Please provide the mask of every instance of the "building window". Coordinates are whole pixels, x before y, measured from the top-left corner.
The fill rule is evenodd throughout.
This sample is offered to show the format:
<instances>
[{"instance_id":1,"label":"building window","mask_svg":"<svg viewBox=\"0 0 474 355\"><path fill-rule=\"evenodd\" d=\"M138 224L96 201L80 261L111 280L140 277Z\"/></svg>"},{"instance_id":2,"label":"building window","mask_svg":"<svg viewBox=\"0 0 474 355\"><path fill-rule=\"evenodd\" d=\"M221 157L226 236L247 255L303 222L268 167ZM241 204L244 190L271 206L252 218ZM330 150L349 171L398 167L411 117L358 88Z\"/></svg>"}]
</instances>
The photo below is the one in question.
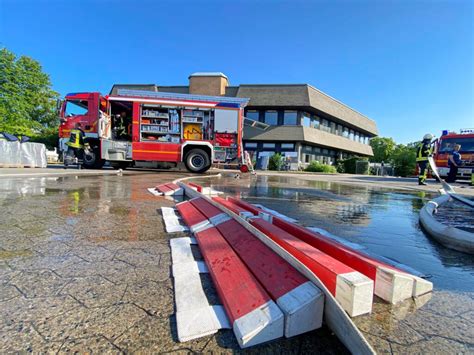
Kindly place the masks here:
<instances>
[{"instance_id":1,"label":"building window","mask_svg":"<svg viewBox=\"0 0 474 355\"><path fill-rule=\"evenodd\" d=\"M334 122L330 122L330 133L335 134L336 134L336 124Z\"/></svg>"},{"instance_id":2,"label":"building window","mask_svg":"<svg viewBox=\"0 0 474 355\"><path fill-rule=\"evenodd\" d=\"M315 153L320 153L321 152L321 148L317 147L315 147L313 148Z\"/></svg>"},{"instance_id":3,"label":"building window","mask_svg":"<svg viewBox=\"0 0 474 355\"><path fill-rule=\"evenodd\" d=\"M253 142L246 142L245 144L245 148L257 148L257 143Z\"/></svg>"},{"instance_id":4,"label":"building window","mask_svg":"<svg viewBox=\"0 0 474 355\"><path fill-rule=\"evenodd\" d=\"M294 143L281 143L281 149L289 149L293 150L294 148Z\"/></svg>"},{"instance_id":5,"label":"building window","mask_svg":"<svg viewBox=\"0 0 474 355\"><path fill-rule=\"evenodd\" d=\"M263 143L263 149L275 149L275 143Z\"/></svg>"},{"instance_id":6,"label":"building window","mask_svg":"<svg viewBox=\"0 0 474 355\"><path fill-rule=\"evenodd\" d=\"M330 128L329 121L325 119L322 119L321 124L321 125L320 129L326 132L330 132Z\"/></svg>"},{"instance_id":7,"label":"building window","mask_svg":"<svg viewBox=\"0 0 474 355\"><path fill-rule=\"evenodd\" d=\"M296 125L297 123L297 112L295 111L284 111L284 117L283 124L286 125Z\"/></svg>"},{"instance_id":8,"label":"building window","mask_svg":"<svg viewBox=\"0 0 474 355\"><path fill-rule=\"evenodd\" d=\"M341 136L343 134L343 130L342 125L338 124L337 126L337 130L336 134Z\"/></svg>"},{"instance_id":9,"label":"building window","mask_svg":"<svg viewBox=\"0 0 474 355\"><path fill-rule=\"evenodd\" d=\"M278 112L276 111L265 111L265 123L271 125L277 125L278 123Z\"/></svg>"},{"instance_id":10,"label":"building window","mask_svg":"<svg viewBox=\"0 0 474 355\"><path fill-rule=\"evenodd\" d=\"M309 163L310 161L310 157L312 157L308 154L305 154L305 163Z\"/></svg>"},{"instance_id":11,"label":"building window","mask_svg":"<svg viewBox=\"0 0 474 355\"><path fill-rule=\"evenodd\" d=\"M350 130L349 134L349 138L350 140L354 140L354 131L352 130Z\"/></svg>"},{"instance_id":12,"label":"building window","mask_svg":"<svg viewBox=\"0 0 474 355\"><path fill-rule=\"evenodd\" d=\"M343 130L343 137L348 138L349 136L349 129L346 127L344 127Z\"/></svg>"},{"instance_id":13,"label":"building window","mask_svg":"<svg viewBox=\"0 0 474 355\"><path fill-rule=\"evenodd\" d=\"M304 113L302 117L302 125L306 127L311 127L311 119L309 115L305 113Z\"/></svg>"},{"instance_id":14,"label":"building window","mask_svg":"<svg viewBox=\"0 0 474 355\"><path fill-rule=\"evenodd\" d=\"M355 134L354 138L356 142L359 142L359 132L355 132Z\"/></svg>"},{"instance_id":15,"label":"building window","mask_svg":"<svg viewBox=\"0 0 474 355\"><path fill-rule=\"evenodd\" d=\"M246 117L253 120L258 121L259 121L259 112L255 110L251 110L247 111Z\"/></svg>"},{"instance_id":16,"label":"building window","mask_svg":"<svg viewBox=\"0 0 474 355\"><path fill-rule=\"evenodd\" d=\"M321 121L319 117L318 116L314 116L311 120L311 127L316 128L320 128L320 123Z\"/></svg>"}]
</instances>

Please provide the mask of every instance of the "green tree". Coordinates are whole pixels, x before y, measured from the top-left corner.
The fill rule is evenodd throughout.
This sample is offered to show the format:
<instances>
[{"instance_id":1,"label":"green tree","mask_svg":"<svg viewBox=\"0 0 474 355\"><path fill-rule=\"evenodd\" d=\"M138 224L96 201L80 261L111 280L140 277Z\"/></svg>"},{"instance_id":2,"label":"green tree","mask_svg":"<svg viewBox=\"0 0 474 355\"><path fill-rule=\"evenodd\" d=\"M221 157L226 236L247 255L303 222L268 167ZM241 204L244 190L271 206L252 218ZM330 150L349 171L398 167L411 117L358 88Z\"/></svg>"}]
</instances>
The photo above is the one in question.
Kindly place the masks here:
<instances>
[{"instance_id":1,"label":"green tree","mask_svg":"<svg viewBox=\"0 0 474 355\"><path fill-rule=\"evenodd\" d=\"M391 161L395 169L395 173L400 176L409 176L414 174L416 166L416 156L417 142L413 143L409 143L408 145L400 144L396 145L393 152L391 156Z\"/></svg>"},{"instance_id":2,"label":"green tree","mask_svg":"<svg viewBox=\"0 0 474 355\"><path fill-rule=\"evenodd\" d=\"M370 158L370 162L388 162L394 150L396 145L395 141L391 138L387 137L375 137L370 140L370 144L373 150L374 156Z\"/></svg>"},{"instance_id":3,"label":"green tree","mask_svg":"<svg viewBox=\"0 0 474 355\"><path fill-rule=\"evenodd\" d=\"M43 72L40 63L30 57L24 56L18 57L6 48L0 49L0 131L5 131L12 134L18 135L28 135L34 139L39 139L56 134L57 138L57 129L59 122L56 113L56 100L58 97L58 93L52 90L49 75Z\"/></svg>"},{"instance_id":4,"label":"green tree","mask_svg":"<svg viewBox=\"0 0 474 355\"><path fill-rule=\"evenodd\" d=\"M269 162L268 169L271 170L281 170L281 169L283 165L283 158L280 153L275 153L270 157Z\"/></svg>"}]
</instances>

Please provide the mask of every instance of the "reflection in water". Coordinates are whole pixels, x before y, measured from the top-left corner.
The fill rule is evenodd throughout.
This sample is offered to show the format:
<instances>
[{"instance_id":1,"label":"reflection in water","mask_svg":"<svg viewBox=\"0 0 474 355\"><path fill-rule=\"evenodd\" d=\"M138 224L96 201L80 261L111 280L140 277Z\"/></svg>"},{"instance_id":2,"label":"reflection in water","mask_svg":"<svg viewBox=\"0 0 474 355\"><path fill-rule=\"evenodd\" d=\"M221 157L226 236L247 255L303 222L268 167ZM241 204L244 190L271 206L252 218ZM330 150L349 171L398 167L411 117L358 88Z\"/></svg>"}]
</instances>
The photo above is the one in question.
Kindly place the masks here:
<instances>
[{"instance_id":1,"label":"reflection in water","mask_svg":"<svg viewBox=\"0 0 474 355\"><path fill-rule=\"evenodd\" d=\"M242 179L237 181L229 179L204 179L200 182L206 185L210 183L214 189L238 196L254 203L259 203L298 220L302 225L322 228L351 242L363 245L371 253L379 255L414 268L424 275L431 275L431 280L437 289L465 290L474 291L474 257L448 249L434 241L421 230L418 220L419 209L436 194L400 191L319 181L310 181L279 176L258 176L253 179Z\"/></svg>"}]
</instances>

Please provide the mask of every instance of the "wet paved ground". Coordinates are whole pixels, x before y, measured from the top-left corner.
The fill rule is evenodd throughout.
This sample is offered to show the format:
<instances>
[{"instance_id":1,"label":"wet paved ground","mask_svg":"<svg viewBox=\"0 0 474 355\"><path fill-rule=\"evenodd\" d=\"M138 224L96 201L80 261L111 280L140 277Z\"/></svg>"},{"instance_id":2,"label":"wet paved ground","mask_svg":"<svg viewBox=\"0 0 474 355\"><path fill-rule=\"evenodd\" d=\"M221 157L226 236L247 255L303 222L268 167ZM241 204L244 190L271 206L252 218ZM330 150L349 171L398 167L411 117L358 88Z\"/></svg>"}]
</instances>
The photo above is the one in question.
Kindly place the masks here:
<instances>
[{"instance_id":1,"label":"wet paved ground","mask_svg":"<svg viewBox=\"0 0 474 355\"><path fill-rule=\"evenodd\" d=\"M0 352L107 351L115 352L154 351L232 352L239 349L231 331L221 331L216 335L185 343L177 343L174 313L173 288L170 272L169 236L164 233L158 207L174 205L172 201L154 197L146 192L146 188L186 174L168 173L138 173L124 176L94 176L47 178L0 178L0 196L2 233L0 237L0 331L1 335ZM214 180L215 187L265 205L297 219L304 225L323 228L350 241L365 245L369 251L404 263L431 277L436 287L432 297L409 301L393 307L377 301L372 316L359 317L354 320L379 353L466 353L474 351L474 257L446 249L431 240L418 228L417 213L429 195L423 192L413 193L316 181L307 176L295 178L261 176L258 180L229 178ZM323 329L293 338L280 340L250 349L255 352L308 352L345 353L344 347L327 329ZM213 294L209 281L204 278L204 286Z\"/></svg>"},{"instance_id":2,"label":"wet paved ground","mask_svg":"<svg viewBox=\"0 0 474 355\"><path fill-rule=\"evenodd\" d=\"M215 335L184 343L177 342L174 312L173 286L170 274L170 262L169 235L165 234L158 208L162 206L172 206L175 202L152 196L145 189L161 182L167 182L185 174L157 173L116 176L0 179L0 224L2 228L0 239L0 353L31 351L36 352L135 352L139 351L156 352L234 352L240 350L231 330L221 331ZM250 352L287 353L306 353L312 351L334 354L348 352L327 327L292 339L284 339L252 348ZM209 281L204 277L203 282L211 301L218 302Z\"/></svg>"}]
</instances>

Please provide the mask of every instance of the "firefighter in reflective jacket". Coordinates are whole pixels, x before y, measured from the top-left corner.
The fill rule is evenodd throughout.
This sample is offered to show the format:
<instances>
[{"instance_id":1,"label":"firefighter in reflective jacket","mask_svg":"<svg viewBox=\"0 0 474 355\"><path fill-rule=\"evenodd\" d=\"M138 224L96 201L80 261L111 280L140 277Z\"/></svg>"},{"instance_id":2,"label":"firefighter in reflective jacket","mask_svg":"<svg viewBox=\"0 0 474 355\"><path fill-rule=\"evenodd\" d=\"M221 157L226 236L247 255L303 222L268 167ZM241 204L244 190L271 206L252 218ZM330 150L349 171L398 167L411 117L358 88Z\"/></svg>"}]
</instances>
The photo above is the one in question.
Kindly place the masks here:
<instances>
[{"instance_id":1,"label":"firefighter in reflective jacket","mask_svg":"<svg viewBox=\"0 0 474 355\"><path fill-rule=\"evenodd\" d=\"M78 161L82 161L84 156L84 138L85 134L81 127L81 123L76 123L75 128L71 130L69 140L66 144L68 147L66 154L70 159L76 157ZM64 164L66 167L69 163L68 159L64 159Z\"/></svg>"},{"instance_id":2,"label":"firefighter in reflective jacket","mask_svg":"<svg viewBox=\"0 0 474 355\"><path fill-rule=\"evenodd\" d=\"M433 149L432 144L433 134L427 134L423 137L423 141L417 146L416 160L418 167L419 172L418 173L418 185L427 185L425 181L427 176L427 172L429 164L428 159L432 154Z\"/></svg>"}]
</instances>

